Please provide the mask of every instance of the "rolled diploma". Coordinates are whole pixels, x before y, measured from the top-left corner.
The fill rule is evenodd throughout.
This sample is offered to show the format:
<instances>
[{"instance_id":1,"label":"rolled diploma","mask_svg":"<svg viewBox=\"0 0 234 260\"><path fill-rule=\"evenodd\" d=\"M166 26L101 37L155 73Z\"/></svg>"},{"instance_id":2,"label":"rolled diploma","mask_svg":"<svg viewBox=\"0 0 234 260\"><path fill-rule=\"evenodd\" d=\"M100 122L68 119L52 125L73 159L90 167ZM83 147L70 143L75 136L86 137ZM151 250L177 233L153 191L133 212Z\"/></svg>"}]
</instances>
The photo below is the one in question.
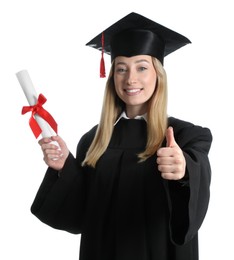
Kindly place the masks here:
<instances>
[{"instance_id":1,"label":"rolled diploma","mask_svg":"<svg viewBox=\"0 0 234 260\"><path fill-rule=\"evenodd\" d=\"M16 75L20 84L27 99L30 106L32 106L36 104L37 102L38 96L32 82L27 70L21 70L23 71L19 71ZM50 137L56 135L56 134L47 122L42 118L38 115L36 113L35 118L35 119L39 125L42 131L41 135L43 136L41 137ZM60 148L57 142L54 141L50 143L52 143L56 145Z\"/></svg>"}]
</instances>

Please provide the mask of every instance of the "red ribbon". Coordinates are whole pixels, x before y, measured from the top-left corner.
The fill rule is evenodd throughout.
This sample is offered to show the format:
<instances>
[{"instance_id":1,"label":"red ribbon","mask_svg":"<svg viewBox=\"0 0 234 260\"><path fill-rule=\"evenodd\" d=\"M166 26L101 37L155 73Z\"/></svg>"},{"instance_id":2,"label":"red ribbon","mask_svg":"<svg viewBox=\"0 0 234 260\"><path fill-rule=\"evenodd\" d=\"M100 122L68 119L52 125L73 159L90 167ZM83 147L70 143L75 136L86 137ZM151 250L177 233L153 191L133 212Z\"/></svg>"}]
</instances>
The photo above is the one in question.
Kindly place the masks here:
<instances>
[{"instance_id":1,"label":"red ribbon","mask_svg":"<svg viewBox=\"0 0 234 260\"><path fill-rule=\"evenodd\" d=\"M32 112L31 116L29 120L29 124L31 128L33 133L36 138L40 135L42 131L40 127L34 117L35 115L36 114L43 118L51 127L57 134L57 124L56 122L49 112L45 110L42 106L47 100L42 93L38 97L37 103L35 105L31 106L24 106L22 109L22 115L26 113L31 111Z\"/></svg>"}]
</instances>

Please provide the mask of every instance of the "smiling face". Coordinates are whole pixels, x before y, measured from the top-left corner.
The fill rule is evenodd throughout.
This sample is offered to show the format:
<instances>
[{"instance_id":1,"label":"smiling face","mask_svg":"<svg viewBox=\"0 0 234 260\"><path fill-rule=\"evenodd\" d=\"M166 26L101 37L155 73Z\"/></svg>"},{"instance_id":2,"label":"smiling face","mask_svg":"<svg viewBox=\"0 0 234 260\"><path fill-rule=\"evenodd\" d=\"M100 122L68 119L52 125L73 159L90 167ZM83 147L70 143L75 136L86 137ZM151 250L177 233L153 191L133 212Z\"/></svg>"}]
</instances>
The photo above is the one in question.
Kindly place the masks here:
<instances>
[{"instance_id":1,"label":"smiling face","mask_svg":"<svg viewBox=\"0 0 234 260\"><path fill-rule=\"evenodd\" d=\"M137 115L141 115L147 112L147 105L149 100L154 92L156 87L157 75L154 67L152 61L152 57L147 55L136 55L138 56L128 57L120 56L116 57L115 62L114 78L115 88L116 92L119 97L126 105L126 112L128 117L132 118Z\"/></svg>"}]
</instances>

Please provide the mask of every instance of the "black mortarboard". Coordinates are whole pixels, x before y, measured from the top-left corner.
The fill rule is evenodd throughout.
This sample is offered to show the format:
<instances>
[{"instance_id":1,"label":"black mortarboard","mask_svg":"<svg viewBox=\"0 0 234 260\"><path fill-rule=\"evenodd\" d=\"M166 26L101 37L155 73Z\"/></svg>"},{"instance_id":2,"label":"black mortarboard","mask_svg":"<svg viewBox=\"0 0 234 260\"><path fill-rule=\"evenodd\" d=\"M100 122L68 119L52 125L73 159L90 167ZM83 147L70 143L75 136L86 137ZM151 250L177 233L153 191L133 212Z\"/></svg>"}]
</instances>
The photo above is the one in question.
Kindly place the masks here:
<instances>
[{"instance_id":1,"label":"black mortarboard","mask_svg":"<svg viewBox=\"0 0 234 260\"><path fill-rule=\"evenodd\" d=\"M124 56L129 57L137 55L149 55L155 57L160 60L162 64L165 56L173 52L187 44L191 43L189 39L182 35L155 22L143 16L136 13L132 12L115 23L106 29L86 44L86 45L97 49L102 51L102 59L103 57L103 52L111 55L111 60L118 56Z\"/></svg>"}]
</instances>

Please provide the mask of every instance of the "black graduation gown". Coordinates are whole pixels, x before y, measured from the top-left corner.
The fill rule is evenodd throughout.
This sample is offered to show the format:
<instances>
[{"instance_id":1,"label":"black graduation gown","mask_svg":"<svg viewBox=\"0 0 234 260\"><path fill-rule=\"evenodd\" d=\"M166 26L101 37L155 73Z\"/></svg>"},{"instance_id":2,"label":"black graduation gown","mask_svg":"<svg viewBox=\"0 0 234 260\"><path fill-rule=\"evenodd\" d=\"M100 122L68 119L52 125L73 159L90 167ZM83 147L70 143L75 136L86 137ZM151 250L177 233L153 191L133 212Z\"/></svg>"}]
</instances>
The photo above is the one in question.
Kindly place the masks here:
<instances>
[{"instance_id":1,"label":"black graduation gown","mask_svg":"<svg viewBox=\"0 0 234 260\"><path fill-rule=\"evenodd\" d=\"M96 126L82 137L78 145L76 159L70 154L59 177L55 170L48 168L31 208L32 213L43 222L54 228L68 231L76 234L81 233L80 260L198 260L198 231L203 221L207 211L209 200L209 190L211 173L208 154L212 140L212 136L209 129L194 125L190 123L173 118L169 118L169 125L173 126L176 141L183 151L186 159L186 177L180 181L169 181L162 179L157 169L156 154L142 163L138 162L137 154L145 149L147 135L146 124L145 120L120 120L116 125L109 145L106 151L99 160L95 169L88 167L80 167L81 163L96 131Z\"/></svg>"}]
</instances>

